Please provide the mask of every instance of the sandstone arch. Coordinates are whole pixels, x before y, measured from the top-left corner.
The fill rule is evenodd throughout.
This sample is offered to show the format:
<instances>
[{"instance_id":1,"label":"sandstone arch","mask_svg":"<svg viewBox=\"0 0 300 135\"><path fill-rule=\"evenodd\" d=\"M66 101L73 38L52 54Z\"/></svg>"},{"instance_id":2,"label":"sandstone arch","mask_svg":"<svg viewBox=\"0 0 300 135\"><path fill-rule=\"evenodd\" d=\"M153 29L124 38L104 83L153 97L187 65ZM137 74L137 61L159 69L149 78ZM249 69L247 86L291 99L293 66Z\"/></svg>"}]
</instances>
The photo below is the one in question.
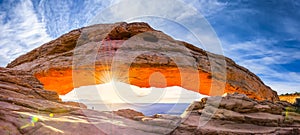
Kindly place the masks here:
<instances>
[{"instance_id":1,"label":"sandstone arch","mask_svg":"<svg viewBox=\"0 0 300 135\"><path fill-rule=\"evenodd\" d=\"M32 72L39 81L43 84L45 89L58 92L60 94L65 94L70 91L75 87L104 83L111 77L115 78L124 82L143 87L149 87L149 76L155 72L159 72L165 76L167 86L178 86L204 94L211 95L219 95L225 93L232 93L236 92L243 93L253 98L261 100L265 99L278 101L277 93L264 84L257 76L246 69L234 63L231 59L218 55L207 52L192 45L187 43L175 40L161 32L155 30L145 23L117 23L115 24L107 24L95 25L71 31L55 40L45 44L18 58L9 64L6 68L11 68L28 71ZM149 53L142 53L135 58L134 62L130 63L126 63L126 57L121 57L125 63L119 65L119 69L117 73L111 71L112 66L109 64L113 59L114 54L119 50L123 43L132 37L144 32L153 32L157 33L155 36L164 41L158 43L154 36L148 36L141 38L146 40L135 41L126 48L129 53L133 53L149 49L149 43L157 45L163 48ZM196 64L193 66L178 65L174 60L160 52L162 50L168 51L169 54L187 59L191 59ZM215 68L222 67L218 61L220 59L226 60L226 81L217 73L212 75L211 70L213 64ZM122 66L127 65L130 64L129 75L124 77L125 72L122 71ZM98 47L104 42L109 42L109 46L105 48ZM96 52L103 52L99 55L95 55L87 52ZM218 84L222 84L225 83L225 88L218 88ZM80 57L76 57L75 60L78 63L74 65L74 56L83 55ZM182 81L182 78L189 78L188 81ZM215 88L212 92L210 89L213 84ZM185 49L189 54L185 53L180 47ZM153 84L158 87L165 87L158 84ZM174 46L179 46L179 48L174 49ZM74 80L81 80L74 83ZM195 74L195 69L199 74ZM213 59L209 61L208 57ZM164 44L168 41L168 45ZM144 48L139 45L144 45ZM214 83L211 82L215 79ZM193 80L195 78L199 79Z\"/></svg>"}]
</instances>

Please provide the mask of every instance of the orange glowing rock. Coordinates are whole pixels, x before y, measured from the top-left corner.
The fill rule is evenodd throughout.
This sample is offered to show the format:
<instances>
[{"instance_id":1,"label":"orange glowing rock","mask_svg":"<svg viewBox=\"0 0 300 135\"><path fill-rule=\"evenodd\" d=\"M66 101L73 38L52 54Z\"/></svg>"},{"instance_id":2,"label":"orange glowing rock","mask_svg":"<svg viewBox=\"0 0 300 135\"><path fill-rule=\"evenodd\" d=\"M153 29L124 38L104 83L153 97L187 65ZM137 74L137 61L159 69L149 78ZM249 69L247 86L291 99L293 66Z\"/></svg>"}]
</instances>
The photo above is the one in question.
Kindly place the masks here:
<instances>
[{"instance_id":1,"label":"orange glowing rock","mask_svg":"<svg viewBox=\"0 0 300 135\"><path fill-rule=\"evenodd\" d=\"M293 104L297 102L296 101L297 98L300 99L300 93L295 92L297 93L285 94L279 95L280 100L282 101L286 101Z\"/></svg>"},{"instance_id":2,"label":"orange glowing rock","mask_svg":"<svg viewBox=\"0 0 300 135\"><path fill-rule=\"evenodd\" d=\"M66 94L76 87L106 83L112 79L141 87L156 87L179 86L202 94L211 95L222 95L225 93L232 93L236 92L245 94L250 97L261 100L267 99L275 101L279 100L276 92L271 89L267 86L254 74L245 68L238 65L228 58L207 52L190 44L181 41L177 41L160 31L153 30L147 23L118 23L112 24L95 25L75 30L62 36L57 39L45 44L18 58L6 67L32 72L39 81L44 85L44 89L58 92L60 94Z\"/></svg>"}]
</instances>

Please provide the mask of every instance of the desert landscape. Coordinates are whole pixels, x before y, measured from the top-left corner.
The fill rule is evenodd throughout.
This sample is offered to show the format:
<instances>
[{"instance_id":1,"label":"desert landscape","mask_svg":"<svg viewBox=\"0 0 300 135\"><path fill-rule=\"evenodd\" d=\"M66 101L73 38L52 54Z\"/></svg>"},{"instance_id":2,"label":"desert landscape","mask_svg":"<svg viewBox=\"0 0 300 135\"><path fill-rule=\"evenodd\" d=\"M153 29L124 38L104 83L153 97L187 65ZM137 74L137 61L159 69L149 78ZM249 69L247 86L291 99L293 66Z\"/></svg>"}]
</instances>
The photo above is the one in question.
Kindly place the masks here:
<instances>
[{"instance_id":1,"label":"desert landscape","mask_svg":"<svg viewBox=\"0 0 300 135\"><path fill-rule=\"evenodd\" d=\"M300 123L299 104L281 101L277 93L267 86L253 73L226 57L207 52L183 41L177 41L160 31L155 30L146 23L123 23L99 24L74 30L21 56L13 61L5 68L1 68L1 116L1 134L125 134L300 134ZM178 86L210 96L194 102L179 116L164 114L156 114L152 116L146 116L142 113L129 109L125 109L113 111L99 111L86 108L85 104L74 102L64 102L59 98L59 94L66 94L75 87L105 83L101 78L106 76L108 71L110 77L120 81L142 87L153 86L157 87ZM160 77L154 75L154 82L149 81L151 74L158 71L165 76L166 80L163 84ZM219 76L223 70L210 70L212 65L218 67L226 66L226 76ZM175 63L176 58L181 60L188 59L195 63L191 66L187 63ZM152 52L136 56L129 55L146 49ZM185 84L178 73L187 78L191 78ZM199 76L200 84L194 81L195 76ZM220 65L219 60L224 60L227 65ZM133 58L132 64L125 60ZM128 76L125 70L129 64L128 71ZM157 51L157 47L164 48ZM118 55L113 58L109 55ZM112 63L118 63L116 67ZM180 64L180 69L176 68Z\"/></svg>"},{"instance_id":2,"label":"desert landscape","mask_svg":"<svg viewBox=\"0 0 300 135\"><path fill-rule=\"evenodd\" d=\"M87 0L83 1L71 0L0 0L0 135L300 135L300 11L300 1L290 0L279 1L271 0L266 1L252 0L141 0Z\"/></svg>"}]
</instances>

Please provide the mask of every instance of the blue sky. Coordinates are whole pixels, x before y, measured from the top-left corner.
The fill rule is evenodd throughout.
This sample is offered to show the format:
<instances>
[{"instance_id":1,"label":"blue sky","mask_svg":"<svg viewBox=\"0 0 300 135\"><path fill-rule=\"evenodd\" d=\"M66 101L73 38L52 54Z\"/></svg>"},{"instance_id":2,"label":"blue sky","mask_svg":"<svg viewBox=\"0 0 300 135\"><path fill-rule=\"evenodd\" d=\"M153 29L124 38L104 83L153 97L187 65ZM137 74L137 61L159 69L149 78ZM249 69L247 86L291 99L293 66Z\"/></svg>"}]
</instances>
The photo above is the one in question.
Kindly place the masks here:
<instances>
[{"instance_id":1,"label":"blue sky","mask_svg":"<svg viewBox=\"0 0 300 135\"><path fill-rule=\"evenodd\" d=\"M219 38L222 46L222 50L224 55L231 58L239 64L249 69L256 74L268 85L280 93L295 92L300 90L300 9L300 1L294 0L256 0L242 1L238 0L234 1L219 0L183 0L184 4L190 8L183 11L179 10L177 14L184 16L193 16L194 11L197 11L205 17ZM90 24L98 14L108 9L113 5L123 1L121 0L91 0L87 1L75 0L21 0L0 0L0 66L4 66L13 59L73 29L82 27ZM135 19L137 20L146 21L155 28L160 29L175 38L192 43L200 47L205 48L199 43L195 39L189 31L180 25L161 18L145 18ZM110 15L106 21L114 21ZM114 16L114 11L109 14ZM167 9L170 7L163 7Z\"/></svg>"}]
</instances>

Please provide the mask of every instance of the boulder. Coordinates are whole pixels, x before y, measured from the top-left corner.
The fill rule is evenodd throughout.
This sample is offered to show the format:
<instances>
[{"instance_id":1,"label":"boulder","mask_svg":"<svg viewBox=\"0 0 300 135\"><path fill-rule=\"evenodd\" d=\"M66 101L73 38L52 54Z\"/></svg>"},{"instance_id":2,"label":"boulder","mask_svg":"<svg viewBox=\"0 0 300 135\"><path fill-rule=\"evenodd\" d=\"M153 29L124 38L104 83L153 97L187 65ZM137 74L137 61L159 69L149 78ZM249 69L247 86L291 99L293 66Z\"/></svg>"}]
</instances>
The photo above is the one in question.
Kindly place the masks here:
<instances>
[{"instance_id":1,"label":"boulder","mask_svg":"<svg viewBox=\"0 0 300 135\"><path fill-rule=\"evenodd\" d=\"M114 111L113 113L126 118L133 119L137 116L144 116L144 114L140 112L134 111L136 110L128 109L120 109L122 110Z\"/></svg>"}]
</instances>

